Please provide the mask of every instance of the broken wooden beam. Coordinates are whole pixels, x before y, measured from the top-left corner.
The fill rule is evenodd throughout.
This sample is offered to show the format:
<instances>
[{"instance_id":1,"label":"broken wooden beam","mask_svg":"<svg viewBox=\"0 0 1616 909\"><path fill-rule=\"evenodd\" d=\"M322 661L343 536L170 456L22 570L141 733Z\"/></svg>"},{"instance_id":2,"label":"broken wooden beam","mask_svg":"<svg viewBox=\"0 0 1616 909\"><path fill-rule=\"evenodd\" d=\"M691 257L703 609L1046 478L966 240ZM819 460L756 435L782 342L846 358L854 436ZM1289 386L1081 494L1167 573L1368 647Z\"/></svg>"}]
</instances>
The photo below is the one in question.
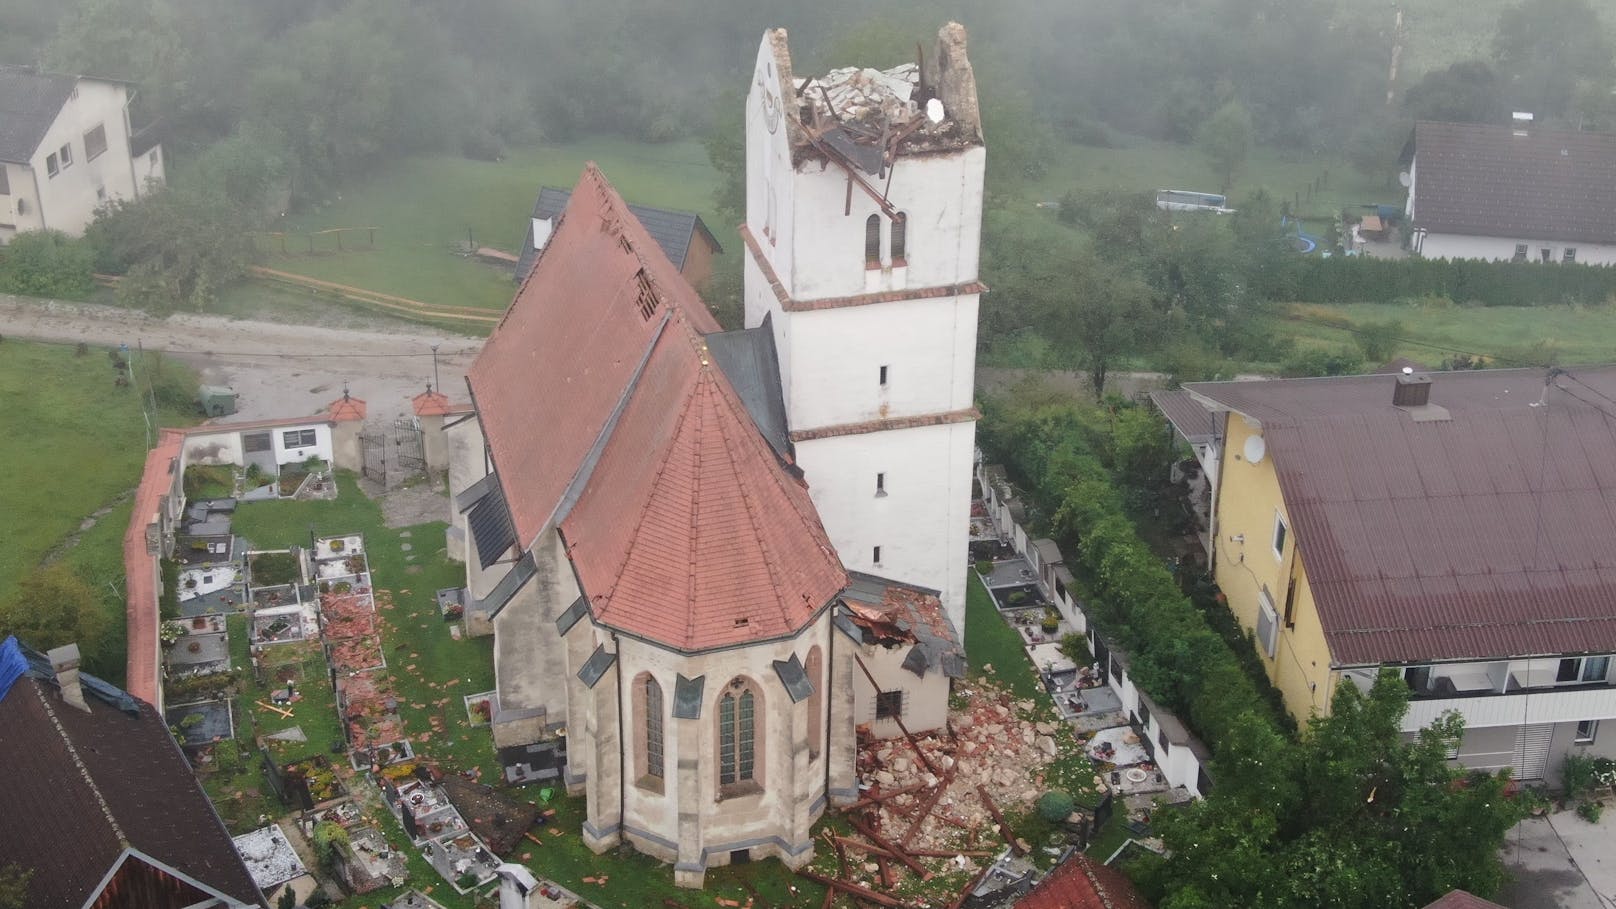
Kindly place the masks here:
<instances>
[{"instance_id":1,"label":"broken wooden beam","mask_svg":"<svg viewBox=\"0 0 1616 909\"><path fill-rule=\"evenodd\" d=\"M900 730L915 752L921 762L929 772L936 776L941 775L936 767L920 746L917 739L908 729L900 717L895 715L890 717L898 726ZM856 653L853 658L877 693L882 690L880 685L866 665Z\"/></svg>"},{"instance_id":2,"label":"broken wooden beam","mask_svg":"<svg viewBox=\"0 0 1616 909\"><path fill-rule=\"evenodd\" d=\"M923 803L900 842L905 848L915 838L941 798L952 782L958 765L951 766L934 790Z\"/></svg>"},{"instance_id":3,"label":"broken wooden beam","mask_svg":"<svg viewBox=\"0 0 1616 909\"><path fill-rule=\"evenodd\" d=\"M990 857L996 854L992 851L982 850L932 850L908 849L909 854L918 857L951 858L956 856L975 857Z\"/></svg>"},{"instance_id":4,"label":"broken wooden beam","mask_svg":"<svg viewBox=\"0 0 1616 909\"><path fill-rule=\"evenodd\" d=\"M878 867L879 876L885 888L890 891L896 887L896 880L893 874L890 864L885 856L879 854L874 857Z\"/></svg>"},{"instance_id":5,"label":"broken wooden beam","mask_svg":"<svg viewBox=\"0 0 1616 909\"><path fill-rule=\"evenodd\" d=\"M905 851L874 831L873 827L858 820L850 817L849 822L856 830L889 853L891 857L902 863L924 880L928 880L933 876L931 871L923 866Z\"/></svg>"},{"instance_id":6,"label":"broken wooden beam","mask_svg":"<svg viewBox=\"0 0 1616 909\"><path fill-rule=\"evenodd\" d=\"M292 710L288 709L284 709L265 702L261 700L256 700L255 703L260 706L279 714L284 718L291 718L294 714Z\"/></svg>"},{"instance_id":7,"label":"broken wooden beam","mask_svg":"<svg viewBox=\"0 0 1616 909\"><path fill-rule=\"evenodd\" d=\"M896 899L863 886L839 879L830 877L805 869L795 871L797 875L816 882L822 885L888 909L904 909L904 904Z\"/></svg>"},{"instance_id":8,"label":"broken wooden beam","mask_svg":"<svg viewBox=\"0 0 1616 909\"><path fill-rule=\"evenodd\" d=\"M922 782L900 787L890 790L883 790L877 794L866 796L853 803L838 809L843 813L848 813L875 805L904 794L911 793L926 788L926 784Z\"/></svg>"},{"instance_id":9,"label":"broken wooden beam","mask_svg":"<svg viewBox=\"0 0 1616 909\"><path fill-rule=\"evenodd\" d=\"M1013 832L1005 820L1000 810L993 801L984 785L979 784L977 790L984 805L995 822L1001 835L1014 855L1022 855L1024 851L1016 840Z\"/></svg>"},{"instance_id":10,"label":"broken wooden beam","mask_svg":"<svg viewBox=\"0 0 1616 909\"><path fill-rule=\"evenodd\" d=\"M893 857L892 853L881 846L835 835L833 842L839 848L849 848L858 850L882 857Z\"/></svg>"}]
</instances>

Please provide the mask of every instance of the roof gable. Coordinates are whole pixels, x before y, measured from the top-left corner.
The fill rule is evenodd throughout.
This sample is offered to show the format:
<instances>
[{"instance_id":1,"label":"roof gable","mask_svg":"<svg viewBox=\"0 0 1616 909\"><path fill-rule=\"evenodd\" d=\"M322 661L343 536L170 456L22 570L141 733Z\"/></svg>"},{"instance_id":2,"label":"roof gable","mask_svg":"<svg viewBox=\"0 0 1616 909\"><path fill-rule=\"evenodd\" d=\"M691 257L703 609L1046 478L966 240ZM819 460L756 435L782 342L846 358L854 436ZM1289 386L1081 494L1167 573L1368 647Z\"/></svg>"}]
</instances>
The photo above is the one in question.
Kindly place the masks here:
<instances>
[{"instance_id":1,"label":"roof gable","mask_svg":"<svg viewBox=\"0 0 1616 909\"><path fill-rule=\"evenodd\" d=\"M78 82L78 76L42 73L30 67L0 64L0 162L27 164L73 92Z\"/></svg>"},{"instance_id":2,"label":"roof gable","mask_svg":"<svg viewBox=\"0 0 1616 909\"><path fill-rule=\"evenodd\" d=\"M1418 226L1434 232L1539 240L1616 243L1616 135L1559 131L1478 124L1419 122L1415 128L1414 219Z\"/></svg>"},{"instance_id":3,"label":"roof gable","mask_svg":"<svg viewBox=\"0 0 1616 909\"><path fill-rule=\"evenodd\" d=\"M677 269L684 270L693 238L699 233L715 252L723 252L720 245L697 214L692 212L628 203L627 208L641 223L658 246ZM554 220L566 209L571 195L571 190L542 186L532 211L532 219ZM530 221L516 270L518 280L528 276L537 255Z\"/></svg>"},{"instance_id":4,"label":"roof gable","mask_svg":"<svg viewBox=\"0 0 1616 909\"><path fill-rule=\"evenodd\" d=\"M1496 370L1434 374L1430 401L1448 411L1448 420L1420 423L1391 403L1396 377L1386 375L1247 383L1208 383L1186 386L1196 395L1260 422L1334 662L1346 665L1512 657L1616 650L1616 502L1616 367L1557 374L1549 388L1540 370Z\"/></svg>"}]
</instances>

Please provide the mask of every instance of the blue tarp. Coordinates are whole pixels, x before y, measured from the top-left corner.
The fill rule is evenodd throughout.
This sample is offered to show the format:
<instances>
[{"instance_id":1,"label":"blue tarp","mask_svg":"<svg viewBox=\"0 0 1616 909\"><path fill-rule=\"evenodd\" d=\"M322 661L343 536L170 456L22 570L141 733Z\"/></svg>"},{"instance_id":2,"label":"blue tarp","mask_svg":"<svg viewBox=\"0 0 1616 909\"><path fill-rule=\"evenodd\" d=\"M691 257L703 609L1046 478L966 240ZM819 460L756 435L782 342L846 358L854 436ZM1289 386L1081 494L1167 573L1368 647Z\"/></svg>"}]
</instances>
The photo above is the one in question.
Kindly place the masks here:
<instances>
[{"instance_id":1,"label":"blue tarp","mask_svg":"<svg viewBox=\"0 0 1616 909\"><path fill-rule=\"evenodd\" d=\"M0 643L0 700L4 699L12 686L28 669L28 663L15 636L7 636L3 643Z\"/></svg>"}]
</instances>

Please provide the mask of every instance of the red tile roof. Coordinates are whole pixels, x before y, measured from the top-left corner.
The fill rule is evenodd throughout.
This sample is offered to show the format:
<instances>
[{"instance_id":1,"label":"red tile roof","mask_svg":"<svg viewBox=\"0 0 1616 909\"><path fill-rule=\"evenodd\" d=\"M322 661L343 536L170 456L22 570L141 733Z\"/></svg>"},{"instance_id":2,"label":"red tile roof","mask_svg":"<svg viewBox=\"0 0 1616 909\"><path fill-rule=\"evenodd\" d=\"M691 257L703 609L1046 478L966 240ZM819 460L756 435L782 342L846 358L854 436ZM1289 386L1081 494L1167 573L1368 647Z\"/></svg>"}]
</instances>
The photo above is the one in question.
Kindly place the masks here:
<instances>
[{"instance_id":1,"label":"red tile roof","mask_svg":"<svg viewBox=\"0 0 1616 909\"><path fill-rule=\"evenodd\" d=\"M1040 883L1015 902L1015 909L1150 909L1125 875L1115 869L1100 863L1081 853L1076 853L1048 873Z\"/></svg>"},{"instance_id":2,"label":"red tile roof","mask_svg":"<svg viewBox=\"0 0 1616 909\"><path fill-rule=\"evenodd\" d=\"M1463 890L1454 890L1426 906L1425 909L1507 909L1500 904L1478 897Z\"/></svg>"},{"instance_id":3,"label":"red tile roof","mask_svg":"<svg viewBox=\"0 0 1616 909\"><path fill-rule=\"evenodd\" d=\"M169 492L185 435L180 429L162 429L156 448L148 453L141 481L135 493L133 510L123 545L126 591L127 658L126 671L126 688L134 696L152 704L160 703L159 678L159 611L157 585L157 555L147 551L146 528L155 521L162 497Z\"/></svg>"},{"instance_id":4,"label":"red tile roof","mask_svg":"<svg viewBox=\"0 0 1616 909\"><path fill-rule=\"evenodd\" d=\"M329 419L334 422L355 421L361 421L365 419L367 411L366 401L352 397L345 393L343 397L333 401L329 407Z\"/></svg>"},{"instance_id":5,"label":"red tile roof","mask_svg":"<svg viewBox=\"0 0 1616 909\"><path fill-rule=\"evenodd\" d=\"M454 411L447 395L434 391L430 389L412 398L412 409L417 416L437 416L446 415Z\"/></svg>"},{"instance_id":6,"label":"red tile roof","mask_svg":"<svg viewBox=\"0 0 1616 909\"><path fill-rule=\"evenodd\" d=\"M701 338L718 328L702 302L594 166L589 165L538 262L468 375L496 470L523 547L557 521L597 621L688 652L790 634L804 626L846 586L846 576L802 484L776 458Z\"/></svg>"},{"instance_id":7,"label":"red tile roof","mask_svg":"<svg viewBox=\"0 0 1616 909\"><path fill-rule=\"evenodd\" d=\"M1397 378L1389 375L1187 385L1188 391L1260 422L1334 663L1343 666L1616 651L1616 458L1616 367L1567 369L1546 388L1543 369L1465 371L1431 374L1430 405L1420 418L1392 404Z\"/></svg>"}]
</instances>

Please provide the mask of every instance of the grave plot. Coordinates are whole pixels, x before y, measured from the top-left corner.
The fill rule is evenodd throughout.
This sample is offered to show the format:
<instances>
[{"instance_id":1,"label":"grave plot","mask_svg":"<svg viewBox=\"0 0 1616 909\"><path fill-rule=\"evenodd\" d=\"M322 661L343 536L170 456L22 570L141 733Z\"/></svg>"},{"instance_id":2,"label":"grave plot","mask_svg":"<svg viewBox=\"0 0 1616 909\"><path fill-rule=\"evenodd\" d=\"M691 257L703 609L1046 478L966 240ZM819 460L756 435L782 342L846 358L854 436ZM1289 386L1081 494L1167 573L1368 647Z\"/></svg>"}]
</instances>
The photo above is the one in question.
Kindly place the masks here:
<instances>
[{"instance_id":1,"label":"grave plot","mask_svg":"<svg viewBox=\"0 0 1616 909\"><path fill-rule=\"evenodd\" d=\"M234 711L228 700L213 700L170 706L164 711L165 720L176 737L185 748L195 748L234 738Z\"/></svg>"},{"instance_id":2,"label":"grave plot","mask_svg":"<svg viewBox=\"0 0 1616 909\"><path fill-rule=\"evenodd\" d=\"M311 625L318 627L312 609L302 604L294 603L254 610L251 621L252 644L263 645L295 642L305 640L311 635Z\"/></svg>"},{"instance_id":3,"label":"grave plot","mask_svg":"<svg viewBox=\"0 0 1616 909\"><path fill-rule=\"evenodd\" d=\"M225 672L231 668L228 633L224 616L214 614L164 623L162 634L164 649L163 658L170 679L194 678Z\"/></svg>"},{"instance_id":4,"label":"grave plot","mask_svg":"<svg viewBox=\"0 0 1616 909\"><path fill-rule=\"evenodd\" d=\"M343 640L376 634L378 630L375 602L371 594L366 591L345 593L329 592L319 594L321 627L321 632L327 641Z\"/></svg>"},{"instance_id":5,"label":"grave plot","mask_svg":"<svg viewBox=\"0 0 1616 909\"><path fill-rule=\"evenodd\" d=\"M234 843L254 882L261 891L269 892L282 884L307 874L307 869L279 826L273 824L235 837Z\"/></svg>"},{"instance_id":6,"label":"grave plot","mask_svg":"<svg viewBox=\"0 0 1616 909\"><path fill-rule=\"evenodd\" d=\"M357 749L374 748L380 745L396 743L402 739L402 721L397 713L398 702L390 681L374 673L339 678L337 695L339 707L350 747Z\"/></svg>"},{"instance_id":7,"label":"grave plot","mask_svg":"<svg viewBox=\"0 0 1616 909\"><path fill-rule=\"evenodd\" d=\"M280 770L288 795L305 808L311 808L322 803L348 795L347 791L329 760L323 755L317 755L287 764Z\"/></svg>"}]
</instances>

